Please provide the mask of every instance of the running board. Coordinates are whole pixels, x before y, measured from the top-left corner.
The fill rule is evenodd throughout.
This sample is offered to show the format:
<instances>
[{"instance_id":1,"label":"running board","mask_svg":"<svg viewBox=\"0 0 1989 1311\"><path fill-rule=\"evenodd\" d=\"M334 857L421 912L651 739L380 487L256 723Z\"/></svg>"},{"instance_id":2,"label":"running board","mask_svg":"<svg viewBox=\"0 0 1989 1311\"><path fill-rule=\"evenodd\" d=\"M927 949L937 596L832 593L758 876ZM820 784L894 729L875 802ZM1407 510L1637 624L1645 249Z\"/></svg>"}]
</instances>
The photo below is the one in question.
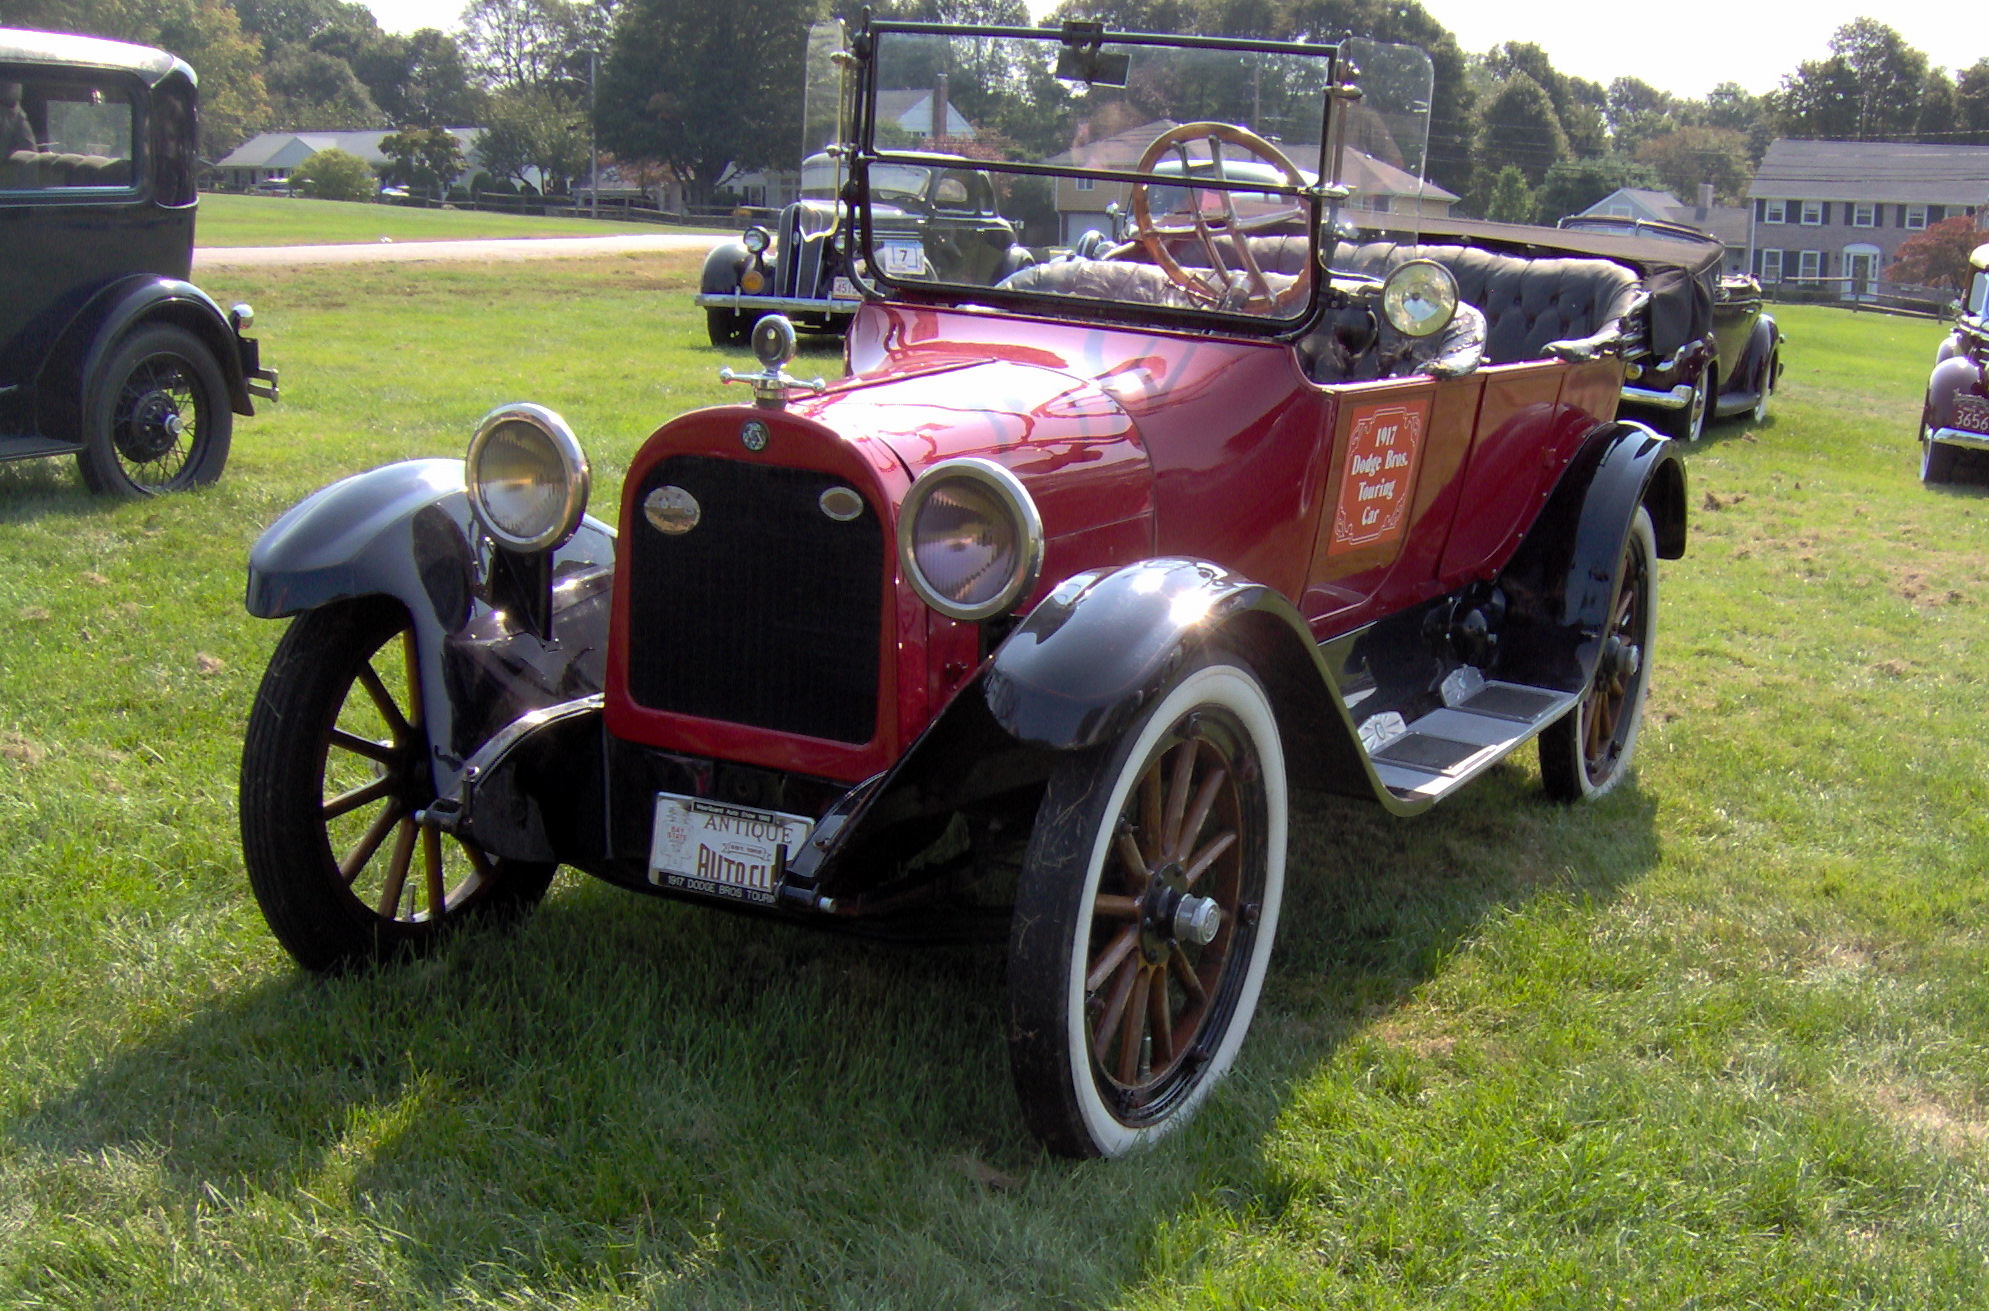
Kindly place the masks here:
<instances>
[{"instance_id":1,"label":"running board","mask_svg":"<svg viewBox=\"0 0 1989 1311\"><path fill-rule=\"evenodd\" d=\"M1484 772L1573 708L1580 695L1507 682L1473 680L1461 683L1453 677L1444 688L1448 704L1407 724L1393 711L1375 716L1361 725L1361 738L1378 779L1400 800L1427 803L1437 800Z\"/></svg>"},{"instance_id":2,"label":"running board","mask_svg":"<svg viewBox=\"0 0 1989 1311\"><path fill-rule=\"evenodd\" d=\"M0 435L0 461L75 454L84 449L80 443L30 434L16 435Z\"/></svg>"},{"instance_id":3,"label":"running board","mask_svg":"<svg viewBox=\"0 0 1989 1311\"><path fill-rule=\"evenodd\" d=\"M1714 417L1724 418L1749 412L1754 409L1760 398L1758 392L1729 392L1718 398L1713 407Z\"/></svg>"}]
</instances>

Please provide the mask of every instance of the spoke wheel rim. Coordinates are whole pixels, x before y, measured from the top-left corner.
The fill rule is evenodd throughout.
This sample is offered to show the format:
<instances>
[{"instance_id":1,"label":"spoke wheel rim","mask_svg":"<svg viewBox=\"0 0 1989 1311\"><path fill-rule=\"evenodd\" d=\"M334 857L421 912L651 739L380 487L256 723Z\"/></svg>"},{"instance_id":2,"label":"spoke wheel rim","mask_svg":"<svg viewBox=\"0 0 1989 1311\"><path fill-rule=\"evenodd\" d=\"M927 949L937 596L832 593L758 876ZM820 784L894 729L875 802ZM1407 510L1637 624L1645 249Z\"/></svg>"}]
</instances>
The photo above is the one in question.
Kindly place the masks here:
<instances>
[{"instance_id":1,"label":"spoke wheel rim","mask_svg":"<svg viewBox=\"0 0 1989 1311\"><path fill-rule=\"evenodd\" d=\"M384 641L352 668L319 742L320 829L335 880L349 904L383 923L410 930L438 924L463 910L492 886L493 872L489 858L476 846L417 823L414 816L436 798L428 770L426 734L421 713L420 680L412 629L404 629Z\"/></svg>"},{"instance_id":2,"label":"spoke wheel rim","mask_svg":"<svg viewBox=\"0 0 1989 1311\"><path fill-rule=\"evenodd\" d=\"M1263 895L1262 863L1252 835L1261 829L1263 803L1257 761L1234 718L1212 706L1185 715L1151 750L1121 810L1084 930L1083 1017L1092 1078L1105 1103L1124 1124L1137 1126L1162 1120L1190 1092L1227 1028L1252 949ZM1175 933L1171 913L1184 895L1211 899L1220 914L1220 926L1206 944Z\"/></svg>"},{"instance_id":3,"label":"spoke wheel rim","mask_svg":"<svg viewBox=\"0 0 1989 1311\"><path fill-rule=\"evenodd\" d=\"M138 488L163 488L185 473L205 423L198 383L190 366L176 354L162 352L142 358L131 370L120 389L112 413L111 444L123 473Z\"/></svg>"},{"instance_id":4,"label":"spoke wheel rim","mask_svg":"<svg viewBox=\"0 0 1989 1311\"><path fill-rule=\"evenodd\" d=\"M1590 786L1598 789L1610 780L1618 768L1634 725L1634 708L1647 672L1645 657L1648 646L1650 564L1633 537L1625 552L1619 575L1624 581L1614 603L1597 672L1581 704L1580 735L1583 771Z\"/></svg>"}]
</instances>

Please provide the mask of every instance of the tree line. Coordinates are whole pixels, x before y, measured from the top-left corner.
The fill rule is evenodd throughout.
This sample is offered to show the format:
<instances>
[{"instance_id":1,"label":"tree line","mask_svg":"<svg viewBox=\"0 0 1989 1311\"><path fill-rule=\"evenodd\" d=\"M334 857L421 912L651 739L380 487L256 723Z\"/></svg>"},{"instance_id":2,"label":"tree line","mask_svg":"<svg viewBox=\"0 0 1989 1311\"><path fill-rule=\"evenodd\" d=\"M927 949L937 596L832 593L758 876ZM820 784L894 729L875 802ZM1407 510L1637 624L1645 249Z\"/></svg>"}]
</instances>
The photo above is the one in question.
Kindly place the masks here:
<instances>
[{"instance_id":1,"label":"tree line","mask_svg":"<svg viewBox=\"0 0 1989 1311\"><path fill-rule=\"evenodd\" d=\"M365 5L348 0L0 0L7 24L121 37L175 50L202 75L206 153L211 159L266 128L405 128L412 162L417 134L441 126L481 126L483 164L500 187L536 175L558 189L583 173L596 142L642 183L673 176L693 201L710 201L735 169L792 168L800 129L804 32L822 16L856 17L857 0L471 0L455 32L384 33ZM1770 140L1779 137L1989 144L1989 57L1950 73L1881 22L1860 18L1835 32L1825 58L1801 62L1764 96L1726 82L1700 97L1678 97L1631 76L1603 84L1557 70L1541 46L1512 42L1471 54L1414 0L1065 0L1045 21L1098 17L1114 28L1326 41L1350 34L1422 46L1436 66L1428 177L1460 197L1463 212L1510 221L1553 221L1625 185L1670 191L1691 204L1706 183L1719 204L1739 203ZM1028 25L1023 0L874 0L872 12L889 18ZM1019 142L1043 127L991 92L986 103L961 103L962 113Z\"/></svg>"}]
</instances>

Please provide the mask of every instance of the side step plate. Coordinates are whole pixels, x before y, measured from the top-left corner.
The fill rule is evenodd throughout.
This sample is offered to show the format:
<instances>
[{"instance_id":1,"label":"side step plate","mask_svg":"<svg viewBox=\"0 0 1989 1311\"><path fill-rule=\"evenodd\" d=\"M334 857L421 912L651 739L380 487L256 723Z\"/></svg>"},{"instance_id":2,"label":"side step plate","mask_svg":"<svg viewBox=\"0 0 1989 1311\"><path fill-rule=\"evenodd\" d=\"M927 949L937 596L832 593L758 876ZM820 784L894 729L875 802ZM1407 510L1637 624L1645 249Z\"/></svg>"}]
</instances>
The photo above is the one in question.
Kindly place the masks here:
<instances>
[{"instance_id":1,"label":"side step plate","mask_svg":"<svg viewBox=\"0 0 1989 1311\"><path fill-rule=\"evenodd\" d=\"M1424 715L1378 745L1370 754L1379 779L1403 800L1432 801L1463 785L1522 745L1572 708L1580 695L1505 682L1486 682L1464 699Z\"/></svg>"}]
</instances>

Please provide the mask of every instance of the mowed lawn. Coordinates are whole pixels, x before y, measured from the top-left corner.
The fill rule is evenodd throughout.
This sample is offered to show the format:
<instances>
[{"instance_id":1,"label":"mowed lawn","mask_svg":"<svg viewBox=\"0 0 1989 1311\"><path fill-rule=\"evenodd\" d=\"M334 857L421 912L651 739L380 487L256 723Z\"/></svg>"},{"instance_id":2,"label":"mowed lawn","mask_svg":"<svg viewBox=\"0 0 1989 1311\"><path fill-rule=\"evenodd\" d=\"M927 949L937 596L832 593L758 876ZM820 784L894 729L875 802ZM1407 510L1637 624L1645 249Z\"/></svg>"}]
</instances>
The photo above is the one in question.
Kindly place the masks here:
<instances>
[{"instance_id":1,"label":"mowed lawn","mask_svg":"<svg viewBox=\"0 0 1989 1311\"><path fill-rule=\"evenodd\" d=\"M649 223L506 214L469 210L424 209L391 204L316 200L299 197L202 194L196 226L197 247L235 247L411 241L459 240L483 238L639 235L706 230Z\"/></svg>"},{"instance_id":2,"label":"mowed lawn","mask_svg":"<svg viewBox=\"0 0 1989 1311\"><path fill-rule=\"evenodd\" d=\"M477 417L500 400L537 399L571 419L595 460L598 509L611 511L628 458L661 420L724 392L691 299L692 258L230 274L207 290L252 301L287 399L240 426L227 478L208 492L134 506L90 500L64 461L0 466L0 1096L0 1305L73 1307L1401 1307L1949 1307L1989 1303L1988 691L1977 657L1989 608L1989 491L1921 489L1912 438L1935 325L1824 309L1783 309L1789 371L1767 424L1723 423L1689 455L1693 534L1687 558L1663 566L1653 699L1633 784L1590 808L1543 802L1531 760L1513 762L1416 822L1336 799L1300 799L1286 912L1263 1006L1236 1073L1193 1125L1146 1157L1078 1166L1046 1158L1026 1136L1007 1081L999 949L881 947L635 896L568 874L524 926L471 936L421 964L329 983L300 974L269 938L247 893L236 840L236 758L257 679L281 628L242 612L244 558L259 530L299 497L339 475L410 455L457 454Z\"/></svg>"}]
</instances>

